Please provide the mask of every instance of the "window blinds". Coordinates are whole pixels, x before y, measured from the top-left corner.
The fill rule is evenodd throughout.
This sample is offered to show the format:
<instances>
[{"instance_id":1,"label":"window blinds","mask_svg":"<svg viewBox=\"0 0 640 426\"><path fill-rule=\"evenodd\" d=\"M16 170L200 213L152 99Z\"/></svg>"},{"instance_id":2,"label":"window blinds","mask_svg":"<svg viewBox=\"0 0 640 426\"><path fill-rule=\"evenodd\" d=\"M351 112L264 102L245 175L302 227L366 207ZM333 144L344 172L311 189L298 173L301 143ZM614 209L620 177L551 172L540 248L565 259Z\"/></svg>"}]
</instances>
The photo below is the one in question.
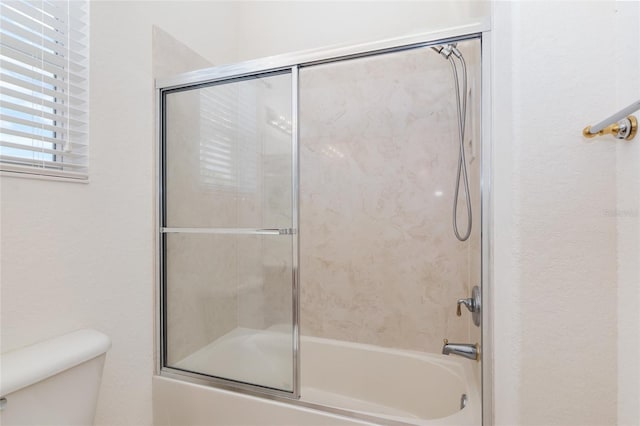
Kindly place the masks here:
<instances>
[{"instance_id":1,"label":"window blinds","mask_svg":"<svg viewBox=\"0 0 640 426\"><path fill-rule=\"evenodd\" d=\"M259 99L257 80L253 81L245 81L212 86L199 91L200 111L200 145L199 150L200 178L205 187L215 190L230 190L244 192L255 192L257 183L258 156L260 152L258 145L258 121L257 114Z\"/></svg>"},{"instance_id":2,"label":"window blinds","mask_svg":"<svg viewBox=\"0 0 640 426\"><path fill-rule=\"evenodd\" d=\"M79 179L87 179L88 153L88 51L89 44L88 1L53 0L49 1L2 0L0 7L0 169L6 171L65 177Z\"/></svg>"}]
</instances>

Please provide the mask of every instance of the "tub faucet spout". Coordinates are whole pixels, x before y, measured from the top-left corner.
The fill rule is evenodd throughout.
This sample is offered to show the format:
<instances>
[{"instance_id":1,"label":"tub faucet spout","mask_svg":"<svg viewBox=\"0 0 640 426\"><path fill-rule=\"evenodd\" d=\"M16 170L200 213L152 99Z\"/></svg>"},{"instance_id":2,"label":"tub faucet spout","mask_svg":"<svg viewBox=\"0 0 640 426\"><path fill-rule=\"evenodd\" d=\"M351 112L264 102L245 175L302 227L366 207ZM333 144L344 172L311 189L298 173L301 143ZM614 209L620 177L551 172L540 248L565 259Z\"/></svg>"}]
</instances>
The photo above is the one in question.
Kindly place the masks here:
<instances>
[{"instance_id":1,"label":"tub faucet spout","mask_svg":"<svg viewBox=\"0 0 640 426\"><path fill-rule=\"evenodd\" d=\"M479 357L478 344L454 343L449 343L447 339L444 339L444 344L442 350L442 354L447 355L453 354L477 361Z\"/></svg>"}]
</instances>

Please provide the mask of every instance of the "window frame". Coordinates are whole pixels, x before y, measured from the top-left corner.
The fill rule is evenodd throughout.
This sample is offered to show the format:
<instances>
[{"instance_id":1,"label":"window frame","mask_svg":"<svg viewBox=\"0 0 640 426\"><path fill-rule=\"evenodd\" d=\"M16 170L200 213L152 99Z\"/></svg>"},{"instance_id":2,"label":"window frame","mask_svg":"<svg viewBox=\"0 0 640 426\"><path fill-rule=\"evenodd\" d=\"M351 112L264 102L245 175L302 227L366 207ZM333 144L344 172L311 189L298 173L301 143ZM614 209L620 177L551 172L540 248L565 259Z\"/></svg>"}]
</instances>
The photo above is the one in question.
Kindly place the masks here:
<instances>
[{"instance_id":1,"label":"window frame","mask_svg":"<svg viewBox=\"0 0 640 426\"><path fill-rule=\"evenodd\" d=\"M89 1L3 0L0 27L0 61L2 65L0 77L0 175L87 182L89 171Z\"/></svg>"}]
</instances>

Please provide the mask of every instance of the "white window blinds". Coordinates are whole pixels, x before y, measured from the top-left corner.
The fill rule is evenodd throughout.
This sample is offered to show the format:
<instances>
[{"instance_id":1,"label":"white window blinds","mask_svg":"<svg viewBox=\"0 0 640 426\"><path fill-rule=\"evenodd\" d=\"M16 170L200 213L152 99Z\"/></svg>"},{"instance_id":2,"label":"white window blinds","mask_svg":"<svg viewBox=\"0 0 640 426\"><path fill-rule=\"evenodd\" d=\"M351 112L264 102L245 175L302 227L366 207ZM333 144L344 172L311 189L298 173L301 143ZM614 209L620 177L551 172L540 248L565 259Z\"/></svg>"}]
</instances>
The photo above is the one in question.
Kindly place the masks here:
<instances>
[{"instance_id":1,"label":"white window blinds","mask_svg":"<svg viewBox=\"0 0 640 426\"><path fill-rule=\"evenodd\" d=\"M216 190L231 190L245 192L252 192L256 191L259 148L257 142L258 138L257 119L258 89L256 80L217 85L199 91L200 109L200 178L206 187Z\"/></svg>"},{"instance_id":2,"label":"white window blinds","mask_svg":"<svg viewBox=\"0 0 640 426\"><path fill-rule=\"evenodd\" d=\"M88 178L88 50L89 44L88 1L51 0L47 1L1 0L0 8L0 169L6 171L84 179Z\"/></svg>"}]
</instances>

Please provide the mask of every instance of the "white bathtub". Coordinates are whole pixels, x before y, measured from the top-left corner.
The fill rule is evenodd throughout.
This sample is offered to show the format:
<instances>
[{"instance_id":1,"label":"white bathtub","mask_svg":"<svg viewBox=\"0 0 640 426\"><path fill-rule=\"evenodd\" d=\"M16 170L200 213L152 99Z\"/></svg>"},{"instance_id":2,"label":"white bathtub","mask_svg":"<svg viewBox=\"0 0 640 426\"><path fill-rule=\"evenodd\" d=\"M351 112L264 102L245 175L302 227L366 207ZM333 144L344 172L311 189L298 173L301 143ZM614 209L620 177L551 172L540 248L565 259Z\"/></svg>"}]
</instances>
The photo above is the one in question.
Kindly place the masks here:
<instances>
[{"instance_id":1,"label":"white bathtub","mask_svg":"<svg viewBox=\"0 0 640 426\"><path fill-rule=\"evenodd\" d=\"M154 425L297 425L407 424L423 426L448 425L479 425L481 421L479 384L474 373L475 361L441 355L391 349L368 345L304 336L301 340L301 402L354 412L359 417L369 417L367 421L353 419L306 407L160 377L154 377ZM197 366L196 370L222 375L220 369L237 378L260 376L262 381L283 376L282 369L290 369L290 341L285 334L272 331L237 329L181 361L178 366ZM252 362L250 354L258 354L282 361L269 364ZM467 406L460 411L461 394L467 395ZM247 366L260 366L259 370L250 371ZM239 352L246 358L237 363Z\"/></svg>"}]
</instances>

